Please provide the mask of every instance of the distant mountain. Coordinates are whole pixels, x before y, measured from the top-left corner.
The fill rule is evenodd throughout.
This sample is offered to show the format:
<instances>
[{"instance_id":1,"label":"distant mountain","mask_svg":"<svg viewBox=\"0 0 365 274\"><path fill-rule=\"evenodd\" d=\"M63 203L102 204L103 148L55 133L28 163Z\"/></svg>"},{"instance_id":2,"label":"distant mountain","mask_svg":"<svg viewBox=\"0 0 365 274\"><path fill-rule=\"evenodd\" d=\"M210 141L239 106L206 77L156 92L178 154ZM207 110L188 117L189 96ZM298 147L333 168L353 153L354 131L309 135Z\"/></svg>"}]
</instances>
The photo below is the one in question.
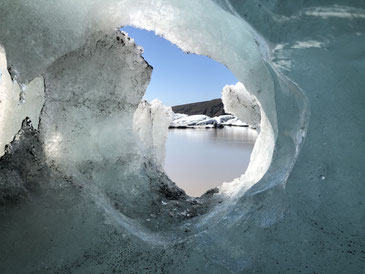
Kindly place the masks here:
<instances>
[{"instance_id":1,"label":"distant mountain","mask_svg":"<svg viewBox=\"0 0 365 274\"><path fill-rule=\"evenodd\" d=\"M218 116L226 114L224 110L223 104L221 99L214 99L212 100L187 104L175 106L172 107L173 112L176 113L180 113L189 115L193 115L202 114L212 117Z\"/></svg>"}]
</instances>

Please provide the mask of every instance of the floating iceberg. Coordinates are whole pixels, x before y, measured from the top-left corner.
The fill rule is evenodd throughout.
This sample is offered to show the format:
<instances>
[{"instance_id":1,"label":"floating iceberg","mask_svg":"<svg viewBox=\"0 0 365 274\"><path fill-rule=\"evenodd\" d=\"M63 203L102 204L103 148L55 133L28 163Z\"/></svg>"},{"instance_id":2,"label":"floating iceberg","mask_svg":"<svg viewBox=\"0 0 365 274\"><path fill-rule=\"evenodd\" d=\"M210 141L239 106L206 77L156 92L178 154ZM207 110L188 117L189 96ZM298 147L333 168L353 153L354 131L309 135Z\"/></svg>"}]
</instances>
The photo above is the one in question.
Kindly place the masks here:
<instances>
[{"instance_id":1,"label":"floating iceberg","mask_svg":"<svg viewBox=\"0 0 365 274\"><path fill-rule=\"evenodd\" d=\"M287 1L179 0L11 1L2 0L0 11L1 78L0 83L0 145L8 144L0 161L0 272L5 273L110 273L114 272L217 273L362 273L364 269L364 149L364 83L365 6L362 1ZM240 84L227 88L222 98L228 111L244 122L258 124L260 130L247 171L234 181L209 191L200 198L190 198L167 177L158 161L162 159L155 149L165 141L169 118L164 116L151 124L151 132L146 132L133 121L150 79L152 68L141 56L142 50L124 33L117 31L124 24L154 31L177 45L184 51L208 56L224 64L235 74ZM152 104L140 108L144 122L168 112L160 104L155 113Z\"/></svg>"},{"instance_id":2,"label":"floating iceberg","mask_svg":"<svg viewBox=\"0 0 365 274\"><path fill-rule=\"evenodd\" d=\"M170 128L183 128L206 127L220 127L229 126L248 127L249 125L243 122L233 115L223 115L215 117L211 117L204 115L191 115L189 116L185 114L175 113L172 120L170 124Z\"/></svg>"}]
</instances>

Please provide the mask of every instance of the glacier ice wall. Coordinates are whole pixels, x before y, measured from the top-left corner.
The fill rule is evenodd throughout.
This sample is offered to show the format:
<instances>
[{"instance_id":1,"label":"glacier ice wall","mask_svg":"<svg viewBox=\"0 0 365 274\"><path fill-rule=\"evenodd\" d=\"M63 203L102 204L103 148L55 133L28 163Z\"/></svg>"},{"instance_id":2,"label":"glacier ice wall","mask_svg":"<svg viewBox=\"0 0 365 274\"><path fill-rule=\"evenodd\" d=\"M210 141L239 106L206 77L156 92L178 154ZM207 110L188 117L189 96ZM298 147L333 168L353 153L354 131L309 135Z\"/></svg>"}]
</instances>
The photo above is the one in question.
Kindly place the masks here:
<instances>
[{"instance_id":1,"label":"glacier ice wall","mask_svg":"<svg viewBox=\"0 0 365 274\"><path fill-rule=\"evenodd\" d=\"M363 1L301 1L294 3L283 1L190 0L150 1L141 0L79 1L17 1L1 1L0 18L0 44L6 52L7 64L12 76L22 85L31 83L37 77L43 77L45 98L38 130L26 119L0 162L0 202L1 272L138 272L205 273L254 272L263 273L282 272L361 273L364 269L364 191L362 163L365 155L363 134L364 38L365 13ZM115 29L127 24L155 31L186 51L209 56L226 65L261 105L260 131L247 172L232 183L210 191L198 199L192 199L170 181L152 158L141 149L133 131L133 117L150 77L151 69L140 56L140 49ZM6 130L12 122L7 118L0 123L0 133L13 134ZM7 117L14 108L1 107L1 117ZM10 97L10 88L6 87L1 96ZM21 127L19 122L14 122L13 128Z\"/></svg>"}]
</instances>

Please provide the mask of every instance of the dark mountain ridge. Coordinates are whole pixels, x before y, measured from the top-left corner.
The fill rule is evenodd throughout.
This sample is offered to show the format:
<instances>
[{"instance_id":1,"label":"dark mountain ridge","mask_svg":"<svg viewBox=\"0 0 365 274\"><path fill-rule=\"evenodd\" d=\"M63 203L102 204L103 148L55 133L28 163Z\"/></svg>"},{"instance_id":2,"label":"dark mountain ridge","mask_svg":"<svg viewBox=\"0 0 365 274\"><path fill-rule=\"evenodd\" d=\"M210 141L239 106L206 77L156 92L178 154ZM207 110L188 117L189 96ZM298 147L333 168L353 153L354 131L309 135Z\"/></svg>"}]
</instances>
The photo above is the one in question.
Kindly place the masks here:
<instances>
[{"instance_id":1,"label":"dark mountain ridge","mask_svg":"<svg viewBox=\"0 0 365 274\"><path fill-rule=\"evenodd\" d=\"M173 112L176 113L180 113L190 115L204 114L210 117L213 117L228 114L226 113L225 113L222 101L219 97L218 99L214 99L209 101L205 101L193 103L174 106L172 108Z\"/></svg>"}]
</instances>

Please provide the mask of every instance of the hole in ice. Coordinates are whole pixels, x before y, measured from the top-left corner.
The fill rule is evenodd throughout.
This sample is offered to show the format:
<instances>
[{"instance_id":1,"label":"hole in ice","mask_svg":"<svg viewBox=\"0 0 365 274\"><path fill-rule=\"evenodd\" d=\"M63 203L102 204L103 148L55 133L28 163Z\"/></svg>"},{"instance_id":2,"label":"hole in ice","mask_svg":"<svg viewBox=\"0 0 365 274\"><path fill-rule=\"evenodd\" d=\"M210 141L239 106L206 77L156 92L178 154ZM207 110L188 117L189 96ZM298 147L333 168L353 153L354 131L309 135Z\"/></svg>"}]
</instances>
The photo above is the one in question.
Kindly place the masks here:
<instances>
[{"instance_id":1,"label":"hole in ice","mask_svg":"<svg viewBox=\"0 0 365 274\"><path fill-rule=\"evenodd\" d=\"M220 185L224 182L230 182L244 173L248 166L252 150L258 134L256 130L231 115L227 115L224 111L223 104L220 98L222 90L225 85L235 85L238 81L230 71L221 64L205 56L184 53L175 45L151 32L127 26L121 29L134 39L136 43L144 48L143 56L149 64L153 66L152 78L145 95L145 99L150 102L155 99L162 101L166 106L171 106L175 114L168 134L164 166L167 175L190 196L199 197L207 191Z\"/></svg>"}]
</instances>

